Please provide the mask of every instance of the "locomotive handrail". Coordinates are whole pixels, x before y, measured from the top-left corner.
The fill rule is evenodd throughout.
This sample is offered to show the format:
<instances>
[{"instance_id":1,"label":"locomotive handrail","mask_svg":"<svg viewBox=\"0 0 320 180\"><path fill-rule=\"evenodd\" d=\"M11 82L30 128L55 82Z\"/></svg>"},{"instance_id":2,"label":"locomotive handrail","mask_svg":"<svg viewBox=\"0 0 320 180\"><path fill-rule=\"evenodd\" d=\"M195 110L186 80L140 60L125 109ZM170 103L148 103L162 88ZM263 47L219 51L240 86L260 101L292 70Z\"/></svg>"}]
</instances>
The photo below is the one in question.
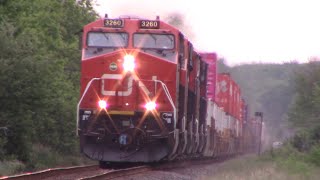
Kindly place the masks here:
<instances>
[{"instance_id":1,"label":"locomotive handrail","mask_svg":"<svg viewBox=\"0 0 320 180\"><path fill-rule=\"evenodd\" d=\"M161 84L168 99L170 103L171 104L174 111L174 130L176 127L176 107L174 105L172 98L166 85L166 84L159 80L154 79L153 81L158 82Z\"/></svg>"},{"instance_id":2,"label":"locomotive handrail","mask_svg":"<svg viewBox=\"0 0 320 180\"><path fill-rule=\"evenodd\" d=\"M78 105L77 106L77 118L76 133L77 137L79 134L78 135L79 125L79 113L80 105L83 99L87 92L93 81L102 79L100 78L92 78L87 85L83 94L79 101Z\"/></svg>"}]
</instances>

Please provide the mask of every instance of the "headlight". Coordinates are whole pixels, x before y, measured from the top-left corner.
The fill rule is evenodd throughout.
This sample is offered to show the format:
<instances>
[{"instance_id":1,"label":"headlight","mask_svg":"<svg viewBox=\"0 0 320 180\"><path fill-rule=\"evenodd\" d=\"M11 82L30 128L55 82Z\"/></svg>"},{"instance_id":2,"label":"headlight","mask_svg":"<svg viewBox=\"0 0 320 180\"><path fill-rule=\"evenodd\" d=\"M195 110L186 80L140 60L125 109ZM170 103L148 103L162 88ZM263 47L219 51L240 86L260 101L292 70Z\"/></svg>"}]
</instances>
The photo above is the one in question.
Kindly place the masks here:
<instances>
[{"instance_id":1,"label":"headlight","mask_svg":"<svg viewBox=\"0 0 320 180\"><path fill-rule=\"evenodd\" d=\"M135 67L135 61L134 63L135 59L134 56L130 55L125 55L124 58L123 67L125 71L130 71L131 73L134 69Z\"/></svg>"},{"instance_id":2,"label":"headlight","mask_svg":"<svg viewBox=\"0 0 320 180\"><path fill-rule=\"evenodd\" d=\"M151 101L147 103L146 104L145 106L146 110L150 111L155 109L156 107L156 103L152 101Z\"/></svg>"},{"instance_id":3,"label":"headlight","mask_svg":"<svg viewBox=\"0 0 320 180\"><path fill-rule=\"evenodd\" d=\"M107 102L104 100L100 100L98 103L99 107L102 109L106 109L107 107Z\"/></svg>"}]
</instances>

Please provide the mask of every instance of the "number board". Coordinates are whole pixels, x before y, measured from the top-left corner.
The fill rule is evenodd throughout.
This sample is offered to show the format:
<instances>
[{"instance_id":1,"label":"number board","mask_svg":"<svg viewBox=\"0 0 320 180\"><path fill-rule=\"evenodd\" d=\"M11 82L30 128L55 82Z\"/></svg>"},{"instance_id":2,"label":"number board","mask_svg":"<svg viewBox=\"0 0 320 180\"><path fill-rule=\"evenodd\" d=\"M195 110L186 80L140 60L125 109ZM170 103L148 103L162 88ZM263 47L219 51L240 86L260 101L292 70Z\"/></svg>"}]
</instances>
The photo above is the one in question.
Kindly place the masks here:
<instances>
[{"instance_id":1,"label":"number board","mask_svg":"<svg viewBox=\"0 0 320 180\"><path fill-rule=\"evenodd\" d=\"M105 19L104 21L104 25L105 27L116 28L122 28L124 25L124 21L120 19Z\"/></svg>"},{"instance_id":2,"label":"number board","mask_svg":"<svg viewBox=\"0 0 320 180\"><path fill-rule=\"evenodd\" d=\"M141 20L140 23L140 28L145 29L159 29L160 27L160 22L155 20Z\"/></svg>"}]
</instances>

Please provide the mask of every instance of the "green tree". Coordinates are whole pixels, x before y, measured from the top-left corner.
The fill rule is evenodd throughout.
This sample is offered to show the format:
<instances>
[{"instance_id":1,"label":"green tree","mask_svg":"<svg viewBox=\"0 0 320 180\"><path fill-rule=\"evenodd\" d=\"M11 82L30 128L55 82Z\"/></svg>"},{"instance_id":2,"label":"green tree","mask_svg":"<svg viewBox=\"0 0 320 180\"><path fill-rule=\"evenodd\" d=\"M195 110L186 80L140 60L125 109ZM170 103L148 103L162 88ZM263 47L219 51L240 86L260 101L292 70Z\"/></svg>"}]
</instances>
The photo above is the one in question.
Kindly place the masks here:
<instances>
[{"instance_id":1,"label":"green tree","mask_svg":"<svg viewBox=\"0 0 320 180\"><path fill-rule=\"evenodd\" d=\"M296 101L291 109L289 119L296 128L301 129L310 129L316 126L320 126L320 104L319 106L320 100L320 61L311 61L299 69L296 74L296 86L295 88L297 92Z\"/></svg>"},{"instance_id":2,"label":"green tree","mask_svg":"<svg viewBox=\"0 0 320 180\"><path fill-rule=\"evenodd\" d=\"M0 40L0 110L2 113L0 116L0 126L6 126L11 129L12 135L2 140L3 144L0 147L4 148L4 152L17 156L21 161L28 161L31 144L36 143L40 143L51 147L62 152L67 152L74 151L76 142L75 135L75 111L78 95L79 66L80 52L78 49L78 33L84 25L92 21L97 17L92 7L91 1L85 0L75 2L74 0L36 0L32 1L16 0L0 0Z\"/></svg>"}]
</instances>

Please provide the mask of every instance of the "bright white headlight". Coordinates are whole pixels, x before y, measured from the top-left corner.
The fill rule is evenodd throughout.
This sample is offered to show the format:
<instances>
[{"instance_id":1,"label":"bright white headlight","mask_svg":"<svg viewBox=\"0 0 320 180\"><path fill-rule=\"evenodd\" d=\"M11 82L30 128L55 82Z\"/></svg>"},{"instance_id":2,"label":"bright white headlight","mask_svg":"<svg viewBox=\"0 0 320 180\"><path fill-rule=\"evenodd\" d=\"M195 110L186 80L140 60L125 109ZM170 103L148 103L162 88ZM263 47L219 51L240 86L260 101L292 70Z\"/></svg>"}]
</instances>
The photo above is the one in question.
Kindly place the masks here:
<instances>
[{"instance_id":1,"label":"bright white headlight","mask_svg":"<svg viewBox=\"0 0 320 180\"><path fill-rule=\"evenodd\" d=\"M134 69L135 67L135 61L134 63L135 59L134 56L130 55L125 55L124 58L123 67L125 71L130 71L131 73Z\"/></svg>"},{"instance_id":2,"label":"bright white headlight","mask_svg":"<svg viewBox=\"0 0 320 180\"><path fill-rule=\"evenodd\" d=\"M156 107L156 103L152 101L151 101L147 103L146 104L145 106L146 110L150 111L155 109Z\"/></svg>"},{"instance_id":3,"label":"bright white headlight","mask_svg":"<svg viewBox=\"0 0 320 180\"><path fill-rule=\"evenodd\" d=\"M102 109L106 109L107 107L107 102L104 100L100 100L98 103L99 107Z\"/></svg>"}]
</instances>

